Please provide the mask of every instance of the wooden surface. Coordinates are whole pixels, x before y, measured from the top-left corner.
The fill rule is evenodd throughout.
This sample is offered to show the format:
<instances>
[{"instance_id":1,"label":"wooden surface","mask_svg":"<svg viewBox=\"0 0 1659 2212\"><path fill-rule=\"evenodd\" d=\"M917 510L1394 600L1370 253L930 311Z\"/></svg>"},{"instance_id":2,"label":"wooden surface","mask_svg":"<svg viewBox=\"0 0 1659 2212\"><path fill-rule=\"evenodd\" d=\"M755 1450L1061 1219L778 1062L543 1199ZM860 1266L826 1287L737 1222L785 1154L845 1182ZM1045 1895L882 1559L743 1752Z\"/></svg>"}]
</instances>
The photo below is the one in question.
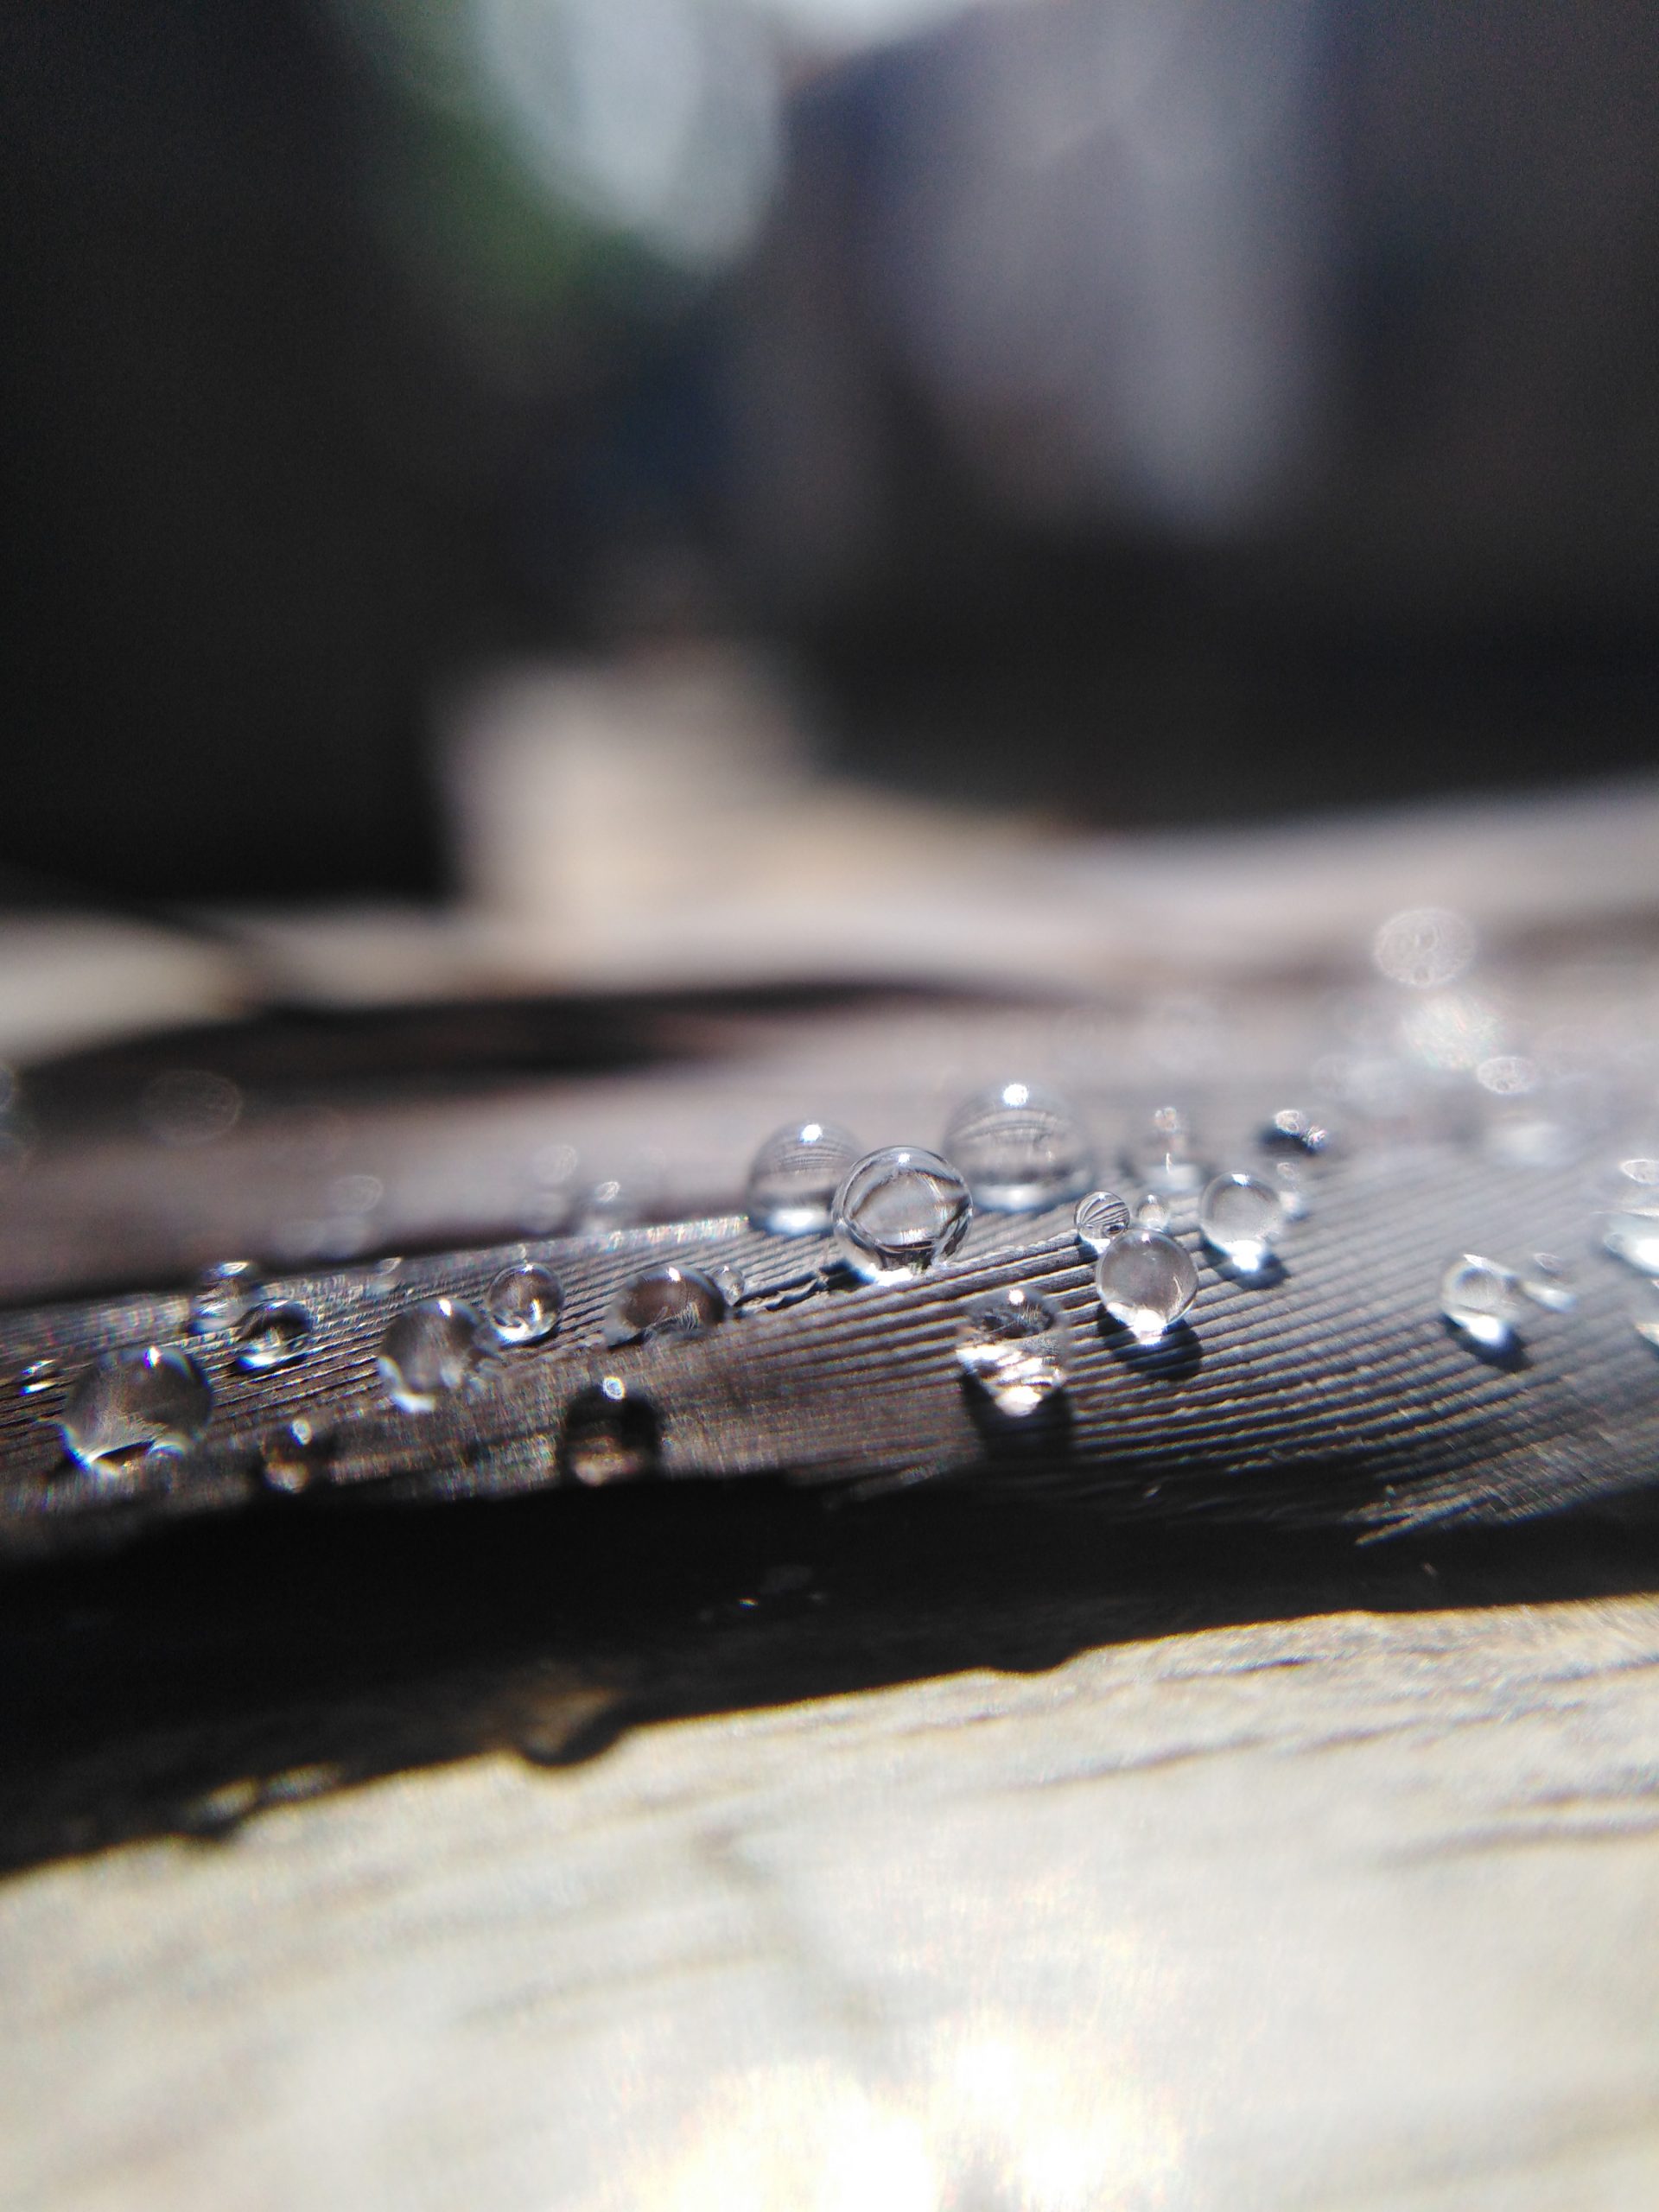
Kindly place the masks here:
<instances>
[{"instance_id":1,"label":"wooden surface","mask_svg":"<svg viewBox=\"0 0 1659 2212\"><path fill-rule=\"evenodd\" d=\"M82 1575L84 1660L62 1688L75 1716L42 1741L8 1815L14 1875L0 1892L0 2117L9 2206L48 2212L261 2208L1638 2208L1659 2200L1659 1616L1652 1540L1629 1530L1521 1535L1433 1553L1128 1548L1107 1529L933 1497L830 1512L819 1500L775 1500L763 1534L654 1521L639 1495L464 1510L458 1536L435 1515L399 1537L376 1609L346 1603L372 1523L260 1567L220 1531ZM99 1735L94 1687L118 1648L149 1676L117 1739ZM56 1600L32 1584L10 1617L14 1673ZM315 1574L308 1657L295 1654L293 1586ZM622 1550L639 1561L634 1591L588 1570ZM379 1630L399 1616L421 1624L391 1664Z\"/></svg>"}]
</instances>

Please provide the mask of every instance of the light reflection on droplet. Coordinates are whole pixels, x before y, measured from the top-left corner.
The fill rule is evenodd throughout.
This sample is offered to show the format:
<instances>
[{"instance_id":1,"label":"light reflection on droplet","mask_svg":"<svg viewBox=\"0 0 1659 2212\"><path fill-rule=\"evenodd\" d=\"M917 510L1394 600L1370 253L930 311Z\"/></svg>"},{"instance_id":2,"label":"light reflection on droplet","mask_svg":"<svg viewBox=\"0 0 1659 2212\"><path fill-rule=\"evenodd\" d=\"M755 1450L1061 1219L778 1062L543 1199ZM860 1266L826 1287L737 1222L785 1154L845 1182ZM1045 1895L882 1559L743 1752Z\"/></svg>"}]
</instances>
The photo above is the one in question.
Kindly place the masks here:
<instances>
[{"instance_id":1,"label":"light reflection on droplet","mask_svg":"<svg viewBox=\"0 0 1659 2212\"><path fill-rule=\"evenodd\" d=\"M1563 1313L1575 1309L1579 1297L1572 1268L1559 1255L1545 1251L1531 1253L1524 1266L1517 1270L1522 1291L1534 1304L1548 1310Z\"/></svg>"},{"instance_id":2,"label":"light reflection on droplet","mask_svg":"<svg viewBox=\"0 0 1659 2212\"><path fill-rule=\"evenodd\" d=\"M190 1299L188 1325L193 1334L207 1335L238 1324L257 1298L262 1283L258 1264L248 1260L232 1260L212 1264L200 1273Z\"/></svg>"},{"instance_id":3,"label":"light reflection on droplet","mask_svg":"<svg viewBox=\"0 0 1659 2212\"><path fill-rule=\"evenodd\" d=\"M1096 1273L1096 1288L1105 1312L1143 1343L1154 1343L1186 1312L1198 1291L1198 1274L1194 1262L1180 1243L1156 1231L1133 1228L1114 1239L1098 1260Z\"/></svg>"},{"instance_id":4,"label":"light reflection on droplet","mask_svg":"<svg viewBox=\"0 0 1659 2212\"><path fill-rule=\"evenodd\" d=\"M550 1269L531 1262L506 1268L493 1279L486 1296L486 1311L491 1325L503 1344L516 1347L541 1344L551 1337L557 1328L563 1305L563 1289Z\"/></svg>"},{"instance_id":5,"label":"light reflection on droplet","mask_svg":"<svg viewBox=\"0 0 1659 2212\"><path fill-rule=\"evenodd\" d=\"M606 1340L613 1346L644 1338L696 1334L727 1319L728 1301L719 1284L705 1269L664 1262L638 1272L620 1287L607 1307L603 1326Z\"/></svg>"},{"instance_id":6,"label":"light reflection on droplet","mask_svg":"<svg viewBox=\"0 0 1659 2212\"><path fill-rule=\"evenodd\" d=\"M1197 1152L1192 1132L1184 1112L1174 1105L1164 1105L1154 1109L1132 1141L1125 1154L1125 1165L1152 1192L1166 1197L1196 1193L1206 1179L1206 1170Z\"/></svg>"},{"instance_id":7,"label":"light reflection on droplet","mask_svg":"<svg viewBox=\"0 0 1659 2212\"><path fill-rule=\"evenodd\" d=\"M1097 1190L1085 1194L1078 1200L1074 1215L1074 1226L1079 1245L1091 1256L1097 1257L1114 1236L1130 1225L1129 1205L1116 1192Z\"/></svg>"},{"instance_id":8,"label":"light reflection on droplet","mask_svg":"<svg viewBox=\"0 0 1659 2212\"><path fill-rule=\"evenodd\" d=\"M308 1351L315 1328L314 1318L308 1308L290 1300L258 1303L245 1313L235 1330L235 1362L240 1368L255 1372L268 1371L298 1363Z\"/></svg>"},{"instance_id":9,"label":"light reflection on droplet","mask_svg":"<svg viewBox=\"0 0 1659 2212\"><path fill-rule=\"evenodd\" d=\"M1277 1187L1244 1172L1233 1172L1216 1177L1206 1185L1198 1205L1198 1228L1208 1243L1245 1272L1255 1272L1264 1268L1284 1230L1287 1217Z\"/></svg>"}]
</instances>

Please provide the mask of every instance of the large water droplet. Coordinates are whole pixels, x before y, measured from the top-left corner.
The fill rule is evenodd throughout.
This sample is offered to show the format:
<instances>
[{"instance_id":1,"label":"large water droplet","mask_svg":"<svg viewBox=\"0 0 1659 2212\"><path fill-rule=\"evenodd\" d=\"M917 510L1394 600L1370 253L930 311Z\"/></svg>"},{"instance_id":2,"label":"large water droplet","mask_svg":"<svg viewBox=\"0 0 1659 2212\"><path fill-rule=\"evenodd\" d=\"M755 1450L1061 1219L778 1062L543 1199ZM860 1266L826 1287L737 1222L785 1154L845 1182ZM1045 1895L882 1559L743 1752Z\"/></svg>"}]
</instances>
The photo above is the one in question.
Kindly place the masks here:
<instances>
[{"instance_id":1,"label":"large water droplet","mask_svg":"<svg viewBox=\"0 0 1659 2212\"><path fill-rule=\"evenodd\" d=\"M191 1332L204 1336L237 1325L251 1308L262 1285L257 1264L246 1259L218 1262L201 1270L191 1295L188 1324Z\"/></svg>"},{"instance_id":2,"label":"large water droplet","mask_svg":"<svg viewBox=\"0 0 1659 2212\"><path fill-rule=\"evenodd\" d=\"M152 1345L105 1353L81 1376L69 1393L58 1421L67 1446L76 1459L96 1471L118 1467L155 1450L181 1450L197 1440L207 1427L213 1403L209 1386L193 1360L177 1348Z\"/></svg>"},{"instance_id":3,"label":"large water droplet","mask_svg":"<svg viewBox=\"0 0 1659 2212\"><path fill-rule=\"evenodd\" d=\"M951 1116L940 1150L966 1179L976 1205L999 1211L1033 1211L1071 1198L1085 1187L1092 1169L1092 1147L1073 1110L1057 1096L1021 1082L1010 1080L965 1100Z\"/></svg>"},{"instance_id":4,"label":"large water droplet","mask_svg":"<svg viewBox=\"0 0 1659 2212\"><path fill-rule=\"evenodd\" d=\"M1058 1308L1035 1293L1016 1285L976 1299L969 1306L958 1332L957 1357L965 1374L984 1389L1000 1411L1014 1417L1026 1417L1064 1384L1066 1377L1067 1325Z\"/></svg>"},{"instance_id":5,"label":"large water droplet","mask_svg":"<svg viewBox=\"0 0 1659 2212\"><path fill-rule=\"evenodd\" d=\"M1198 1226L1207 1243L1243 1270L1254 1273L1265 1266L1287 1222L1278 1188L1247 1173L1236 1172L1217 1176L1206 1185L1199 1203Z\"/></svg>"},{"instance_id":6,"label":"large water droplet","mask_svg":"<svg viewBox=\"0 0 1659 2212\"><path fill-rule=\"evenodd\" d=\"M895 1146L868 1154L851 1170L836 1194L832 1217L835 1235L842 1255L856 1272L872 1282L894 1281L920 1273L958 1248L972 1216L972 1200L963 1178L939 1155L920 1147Z\"/></svg>"},{"instance_id":7,"label":"large water droplet","mask_svg":"<svg viewBox=\"0 0 1659 2212\"><path fill-rule=\"evenodd\" d=\"M1114 1237L1131 1224L1128 1204L1116 1192L1097 1189L1079 1198L1074 1213L1074 1224L1078 1244L1092 1256L1098 1256Z\"/></svg>"},{"instance_id":8,"label":"large water droplet","mask_svg":"<svg viewBox=\"0 0 1659 2212\"><path fill-rule=\"evenodd\" d=\"M1105 1312L1143 1343L1155 1342L1190 1306L1199 1284L1195 1262L1179 1243L1158 1231L1132 1228L1113 1240L1097 1262L1096 1274L1098 1293Z\"/></svg>"},{"instance_id":9,"label":"large water droplet","mask_svg":"<svg viewBox=\"0 0 1659 2212\"><path fill-rule=\"evenodd\" d=\"M607 1307L603 1326L607 1341L614 1346L646 1338L699 1333L726 1319L728 1309L726 1295L711 1274L701 1268L664 1262L639 1272L620 1287Z\"/></svg>"},{"instance_id":10,"label":"large water droplet","mask_svg":"<svg viewBox=\"0 0 1659 2212\"><path fill-rule=\"evenodd\" d=\"M308 1352L315 1326L310 1310L295 1301L272 1301L256 1305L239 1323L235 1332L236 1364L252 1372L264 1372L295 1363Z\"/></svg>"},{"instance_id":11,"label":"large water droplet","mask_svg":"<svg viewBox=\"0 0 1659 2212\"><path fill-rule=\"evenodd\" d=\"M443 1400L462 1389L478 1365L480 1317L472 1306L454 1297L442 1296L423 1300L391 1322L384 1336L378 1364L391 1403L411 1414L430 1414Z\"/></svg>"},{"instance_id":12,"label":"large water droplet","mask_svg":"<svg viewBox=\"0 0 1659 2212\"><path fill-rule=\"evenodd\" d=\"M1442 1274L1440 1299L1440 1309L1446 1319L1479 1345L1494 1350L1506 1349L1515 1339L1516 1325L1527 1311L1527 1300L1519 1278L1510 1269L1481 1255L1465 1253L1452 1262Z\"/></svg>"},{"instance_id":13,"label":"large water droplet","mask_svg":"<svg viewBox=\"0 0 1659 2212\"><path fill-rule=\"evenodd\" d=\"M550 1269L531 1262L508 1267L495 1277L486 1295L486 1310L492 1327L503 1344L517 1347L544 1343L556 1331L562 1310L563 1292Z\"/></svg>"},{"instance_id":14,"label":"large water droplet","mask_svg":"<svg viewBox=\"0 0 1659 2212\"><path fill-rule=\"evenodd\" d=\"M660 1421L652 1403L616 1376L605 1376L598 1385L577 1395L567 1407L561 1433L560 1463L564 1474L590 1487L648 1478L658 1470L661 1444Z\"/></svg>"},{"instance_id":15,"label":"large water droplet","mask_svg":"<svg viewBox=\"0 0 1659 2212\"><path fill-rule=\"evenodd\" d=\"M1162 1106L1155 1109L1125 1152L1125 1163L1152 1192L1168 1197L1196 1192L1205 1180L1206 1171L1195 1149L1192 1134L1185 1115L1175 1106Z\"/></svg>"},{"instance_id":16,"label":"large water droplet","mask_svg":"<svg viewBox=\"0 0 1659 2212\"><path fill-rule=\"evenodd\" d=\"M857 1141L832 1124L810 1121L789 1125L774 1132L758 1150L751 1167L747 1187L747 1211L754 1227L768 1233L791 1236L822 1233L829 1230L835 1193L861 1154Z\"/></svg>"}]
</instances>

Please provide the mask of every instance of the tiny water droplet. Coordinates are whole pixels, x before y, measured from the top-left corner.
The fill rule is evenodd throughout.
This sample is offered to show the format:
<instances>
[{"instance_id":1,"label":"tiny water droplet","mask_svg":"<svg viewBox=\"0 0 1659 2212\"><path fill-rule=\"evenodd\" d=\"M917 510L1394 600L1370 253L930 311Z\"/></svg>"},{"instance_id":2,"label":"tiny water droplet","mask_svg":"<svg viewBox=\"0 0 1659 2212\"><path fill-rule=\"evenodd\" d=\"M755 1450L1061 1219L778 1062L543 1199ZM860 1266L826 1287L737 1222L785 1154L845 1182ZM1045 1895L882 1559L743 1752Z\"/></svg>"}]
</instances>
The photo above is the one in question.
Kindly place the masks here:
<instances>
[{"instance_id":1,"label":"tiny water droplet","mask_svg":"<svg viewBox=\"0 0 1659 2212\"><path fill-rule=\"evenodd\" d=\"M261 1444L259 1471L265 1485L283 1495L300 1495L319 1478L327 1448L324 1432L308 1417L299 1416L267 1433Z\"/></svg>"},{"instance_id":2,"label":"tiny water droplet","mask_svg":"<svg viewBox=\"0 0 1659 2212\"><path fill-rule=\"evenodd\" d=\"M206 1430L212 1411L212 1391L190 1356L177 1348L151 1345L104 1353L78 1378L65 1403L58 1423L71 1454L95 1472L131 1463L153 1450L184 1450Z\"/></svg>"},{"instance_id":3,"label":"tiny water droplet","mask_svg":"<svg viewBox=\"0 0 1659 2212\"><path fill-rule=\"evenodd\" d=\"M719 1284L704 1269L664 1262L637 1273L619 1288L607 1307L602 1329L607 1343L614 1346L644 1338L699 1333L727 1319L728 1303Z\"/></svg>"},{"instance_id":4,"label":"tiny water droplet","mask_svg":"<svg viewBox=\"0 0 1659 2212\"><path fill-rule=\"evenodd\" d=\"M1329 1129L1301 1109L1284 1108L1274 1113L1259 1133L1260 1147L1272 1155L1295 1158L1316 1158L1326 1153L1332 1143Z\"/></svg>"},{"instance_id":5,"label":"tiny water droplet","mask_svg":"<svg viewBox=\"0 0 1659 2212\"><path fill-rule=\"evenodd\" d=\"M257 1304L245 1316L235 1330L235 1360L238 1366L252 1372L264 1372L294 1364L308 1352L315 1326L309 1309L296 1301L282 1300Z\"/></svg>"},{"instance_id":6,"label":"tiny water droplet","mask_svg":"<svg viewBox=\"0 0 1659 2212\"><path fill-rule=\"evenodd\" d=\"M145 1086L139 1103L140 1117L154 1136L168 1147L187 1148L210 1143L226 1135L240 1116L244 1102L240 1088L228 1078L205 1070L177 1069L159 1074Z\"/></svg>"},{"instance_id":7,"label":"tiny water droplet","mask_svg":"<svg viewBox=\"0 0 1659 2212\"><path fill-rule=\"evenodd\" d=\"M563 1306L563 1290L551 1271L533 1262L510 1266L496 1275L486 1294L486 1310L492 1328L503 1344L515 1347L536 1344L547 1341L556 1331Z\"/></svg>"},{"instance_id":8,"label":"tiny water droplet","mask_svg":"<svg viewBox=\"0 0 1659 2212\"><path fill-rule=\"evenodd\" d=\"M1008 1081L976 1094L958 1107L947 1125L939 1149L965 1179L976 1205L995 1211L1033 1211L1077 1196L1087 1185L1092 1168L1092 1147L1072 1109L1055 1096L1020 1081Z\"/></svg>"},{"instance_id":9,"label":"tiny water droplet","mask_svg":"<svg viewBox=\"0 0 1659 2212\"><path fill-rule=\"evenodd\" d=\"M1656 1349L1659 1349L1659 1282L1649 1280L1641 1284L1630 1308L1631 1323L1637 1334Z\"/></svg>"},{"instance_id":10,"label":"tiny water droplet","mask_svg":"<svg viewBox=\"0 0 1659 2212\"><path fill-rule=\"evenodd\" d=\"M1518 1271L1522 1290L1534 1304L1554 1312L1569 1312L1577 1306L1578 1294L1573 1271L1565 1262L1554 1254L1541 1251L1532 1254L1525 1266Z\"/></svg>"},{"instance_id":11,"label":"tiny water droplet","mask_svg":"<svg viewBox=\"0 0 1659 2212\"><path fill-rule=\"evenodd\" d=\"M232 1259L206 1267L199 1275L190 1300L188 1325L192 1334L205 1335L233 1326L247 1313L261 1287L260 1271L255 1262Z\"/></svg>"},{"instance_id":12,"label":"tiny water droplet","mask_svg":"<svg viewBox=\"0 0 1659 2212\"><path fill-rule=\"evenodd\" d=\"M1125 1165L1153 1193L1169 1196L1196 1192L1205 1179L1206 1169L1196 1152L1191 1127L1179 1108L1166 1105L1154 1109L1126 1152Z\"/></svg>"},{"instance_id":13,"label":"tiny water droplet","mask_svg":"<svg viewBox=\"0 0 1659 2212\"><path fill-rule=\"evenodd\" d=\"M1031 1413L1065 1383L1068 1332L1064 1315L1054 1305L1033 1292L1016 1285L975 1300L969 1306L957 1333L957 1357L964 1373L988 1394L1001 1413L1020 1419Z\"/></svg>"},{"instance_id":14,"label":"tiny water droplet","mask_svg":"<svg viewBox=\"0 0 1659 2212\"><path fill-rule=\"evenodd\" d=\"M1161 1232L1167 1229L1171 1217L1171 1207L1166 1198L1156 1192L1146 1192L1139 1198L1134 1208L1134 1224L1143 1230Z\"/></svg>"},{"instance_id":15,"label":"tiny water droplet","mask_svg":"<svg viewBox=\"0 0 1659 2212\"><path fill-rule=\"evenodd\" d=\"M605 1376L599 1384L577 1395L566 1408L561 1434L560 1462L563 1471L575 1481L594 1487L645 1478L658 1471L661 1446L660 1421L651 1401L615 1376Z\"/></svg>"},{"instance_id":16,"label":"tiny water droplet","mask_svg":"<svg viewBox=\"0 0 1659 2212\"><path fill-rule=\"evenodd\" d=\"M1143 1343L1155 1342L1190 1307L1199 1284L1195 1262L1179 1243L1158 1231L1132 1228L1114 1239L1099 1258L1096 1272L1097 1291L1105 1312Z\"/></svg>"},{"instance_id":17,"label":"tiny water droplet","mask_svg":"<svg viewBox=\"0 0 1659 2212\"><path fill-rule=\"evenodd\" d=\"M362 1281L361 1288L364 1298L378 1300L391 1297L402 1288L406 1264L401 1256L390 1255L374 1263Z\"/></svg>"},{"instance_id":18,"label":"tiny water droplet","mask_svg":"<svg viewBox=\"0 0 1659 2212\"><path fill-rule=\"evenodd\" d=\"M1130 1211L1125 1200L1117 1192L1097 1189L1079 1198L1073 1218L1078 1243L1090 1255L1097 1257L1115 1236L1130 1225Z\"/></svg>"},{"instance_id":19,"label":"tiny water droplet","mask_svg":"<svg viewBox=\"0 0 1659 2212\"><path fill-rule=\"evenodd\" d=\"M892 1147L868 1154L852 1168L837 1192L833 1211L834 1234L842 1255L856 1272L871 1282L893 1282L919 1273L956 1250L966 1232L974 1209L968 1186L957 1170L938 1154L918 1147Z\"/></svg>"},{"instance_id":20,"label":"tiny water droplet","mask_svg":"<svg viewBox=\"0 0 1659 2212\"><path fill-rule=\"evenodd\" d=\"M1465 1253L1448 1264L1440 1281L1440 1306L1446 1319L1478 1344L1490 1349L1504 1349L1514 1341L1517 1324L1526 1313L1527 1298L1518 1276L1507 1268L1481 1255Z\"/></svg>"},{"instance_id":21,"label":"tiny water droplet","mask_svg":"<svg viewBox=\"0 0 1659 2212\"><path fill-rule=\"evenodd\" d=\"M810 1120L779 1128L759 1147L750 1168L747 1196L747 1211L753 1227L763 1231L786 1236L820 1234L829 1230L836 1192L860 1155L858 1141L832 1124Z\"/></svg>"},{"instance_id":22,"label":"tiny water droplet","mask_svg":"<svg viewBox=\"0 0 1659 2212\"><path fill-rule=\"evenodd\" d=\"M1266 1266L1287 1220L1277 1187L1243 1172L1232 1172L1215 1177L1205 1188L1198 1208L1199 1228L1207 1243L1244 1272L1255 1272Z\"/></svg>"},{"instance_id":23,"label":"tiny water droplet","mask_svg":"<svg viewBox=\"0 0 1659 2212\"><path fill-rule=\"evenodd\" d=\"M384 1336L378 1364L391 1402L407 1413L424 1414L435 1411L442 1401L462 1389L477 1367L480 1355L479 1315L470 1305L448 1295L423 1300L390 1323Z\"/></svg>"}]
</instances>

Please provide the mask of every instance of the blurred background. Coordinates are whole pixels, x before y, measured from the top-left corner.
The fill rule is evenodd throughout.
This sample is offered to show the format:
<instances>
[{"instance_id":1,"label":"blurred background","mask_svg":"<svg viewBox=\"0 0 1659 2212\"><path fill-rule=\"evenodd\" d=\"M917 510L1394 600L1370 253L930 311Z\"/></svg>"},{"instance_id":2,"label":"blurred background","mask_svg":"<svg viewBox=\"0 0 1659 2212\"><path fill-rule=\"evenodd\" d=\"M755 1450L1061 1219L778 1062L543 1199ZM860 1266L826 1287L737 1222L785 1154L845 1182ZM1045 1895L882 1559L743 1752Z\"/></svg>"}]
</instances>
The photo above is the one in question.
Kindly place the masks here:
<instances>
[{"instance_id":1,"label":"blurred background","mask_svg":"<svg viewBox=\"0 0 1659 2212\"><path fill-rule=\"evenodd\" d=\"M79 893L153 901L433 899L530 866L475 779L493 761L522 826L524 725L564 728L546 868L580 868L588 820L723 781L725 804L824 778L1077 829L1220 822L1645 767L1659 694L1659 144L1652 130L1659 21L1636 0L1349 7L1316 0L280 0L250 12L188 0L16 0L0 30L5 321L0 432L7 775L0 851L16 899ZM621 666L630 680L607 701L589 679Z\"/></svg>"}]
</instances>

